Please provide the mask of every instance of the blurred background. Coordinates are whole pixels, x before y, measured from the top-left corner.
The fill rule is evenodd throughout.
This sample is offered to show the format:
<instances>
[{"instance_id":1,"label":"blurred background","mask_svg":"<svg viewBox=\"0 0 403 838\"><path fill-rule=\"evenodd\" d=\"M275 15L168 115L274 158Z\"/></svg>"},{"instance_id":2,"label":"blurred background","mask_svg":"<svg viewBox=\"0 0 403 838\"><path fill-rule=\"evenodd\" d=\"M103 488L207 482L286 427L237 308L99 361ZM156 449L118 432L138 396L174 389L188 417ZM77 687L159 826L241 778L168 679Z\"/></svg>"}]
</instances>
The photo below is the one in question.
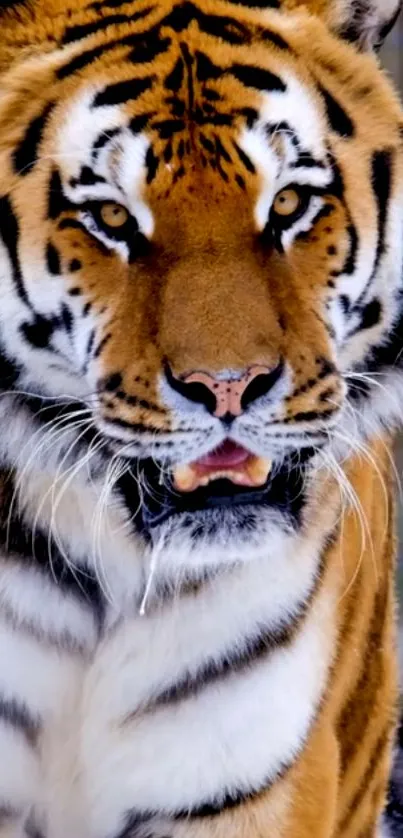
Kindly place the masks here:
<instances>
[{"instance_id":1,"label":"blurred background","mask_svg":"<svg viewBox=\"0 0 403 838\"><path fill-rule=\"evenodd\" d=\"M385 44L381 54L381 59L384 66L393 78L394 82L398 87L403 99L403 14L401 14L398 24L390 35ZM401 502L400 516L399 520L400 542L402 546L401 553L401 558L398 579L399 598L400 602L401 630L402 641L400 645L400 662L401 682L403 687L403 503ZM397 467L403 483L403 434L397 441Z\"/></svg>"},{"instance_id":2,"label":"blurred background","mask_svg":"<svg viewBox=\"0 0 403 838\"><path fill-rule=\"evenodd\" d=\"M381 54L382 58L384 64L392 75L403 94L403 13L400 17L398 25L394 29L386 42Z\"/></svg>"}]
</instances>

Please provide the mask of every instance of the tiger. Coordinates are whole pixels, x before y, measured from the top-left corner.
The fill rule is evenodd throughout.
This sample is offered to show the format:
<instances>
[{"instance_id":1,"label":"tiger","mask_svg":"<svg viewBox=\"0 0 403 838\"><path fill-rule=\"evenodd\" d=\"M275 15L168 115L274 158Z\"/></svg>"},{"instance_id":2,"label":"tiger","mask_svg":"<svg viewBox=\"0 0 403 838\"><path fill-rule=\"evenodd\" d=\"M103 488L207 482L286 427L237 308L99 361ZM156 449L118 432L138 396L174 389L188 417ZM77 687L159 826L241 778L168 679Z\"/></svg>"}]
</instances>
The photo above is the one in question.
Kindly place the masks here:
<instances>
[{"instance_id":1,"label":"tiger","mask_svg":"<svg viewBox=\"0 0 403 838\"><path fill-rule=\"evenodd\" d=\"M380 63L378 49L400 13L396 0L23 0L1 3L0 39L0 838L381 838L398 835L399 810L388 792L398 720L394 434L401 424L403 401L403 117L399 98Z\"/></svg>"}]
</instances>

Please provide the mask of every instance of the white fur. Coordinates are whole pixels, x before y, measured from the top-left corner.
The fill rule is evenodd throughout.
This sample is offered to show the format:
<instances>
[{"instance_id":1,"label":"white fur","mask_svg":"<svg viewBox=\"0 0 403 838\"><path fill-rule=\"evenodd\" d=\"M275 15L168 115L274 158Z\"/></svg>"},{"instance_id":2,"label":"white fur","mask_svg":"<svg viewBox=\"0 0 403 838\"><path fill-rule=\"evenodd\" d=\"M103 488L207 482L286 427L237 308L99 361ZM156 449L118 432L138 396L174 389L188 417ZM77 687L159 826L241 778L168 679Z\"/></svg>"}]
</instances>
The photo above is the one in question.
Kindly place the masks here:
<instances>
[{"instance_id":1,"label":"white fur","mask_svg":"<svg viewBox=\"0 0 403 838\"><path fill-rule=\"evenodd\" d=\"M95 670L88 680L83 710L84 716L82 755L84 769L83 786L89 812L94 813L90 834L95 836L108 825L111 835L119 813L130 805L143 810L184 810L215 797L218 789L233 791L258 787L277 772L281 765L293 758L304 739L325 683L332 643L332 629L329 623L329 602L325 596L317 606L289 649L279 650L241 675L237 675L202 691L201 695L177 708L162 709L149 716L134 718L132 724L121 725L122 718L113 714L101 699L106 689L124 700L125 690L120 662L108 656L108 662L102 660L102 651ZM138 660L137 673L145 674L146 654ZM100 730L109 732L101 737ZM132 631L129 624L124 632ZM298 703L294 698L298 689ZM160 632L165 631L162 621Z\"/></svg>"}]
</instances>

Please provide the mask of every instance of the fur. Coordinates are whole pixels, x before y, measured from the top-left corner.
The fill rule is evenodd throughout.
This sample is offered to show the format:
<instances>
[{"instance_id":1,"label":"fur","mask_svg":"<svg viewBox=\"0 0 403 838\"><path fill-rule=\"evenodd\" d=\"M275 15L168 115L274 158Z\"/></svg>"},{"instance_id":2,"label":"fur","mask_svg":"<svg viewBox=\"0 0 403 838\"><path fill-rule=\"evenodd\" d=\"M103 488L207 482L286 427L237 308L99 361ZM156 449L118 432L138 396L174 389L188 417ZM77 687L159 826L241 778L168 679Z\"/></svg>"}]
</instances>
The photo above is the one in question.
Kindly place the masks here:
<instances>
[{"instance_id":1,"label":"fur","mask_svg":"<svg viewBox=\"0 0 403 838\"><path fill-rule=\"evenodd\" d=\"M0 838L336 838L400 835L396 783L388 790L397 719L395 651L393 433L401 422L403 399L403 154L401 105L372 52L396 17L397 3L322 0L249 3L222 0L107 2L32 0L4 7L0 25L0 799ZM227 438L273 463L269 484L254 503L194 503L173 489L172 471L216 449ZM185 384L192 373L234 385L256 368L267 370L237 417L218 418L204 393ZM298 195L298 212L284 219L274 208L283 189ZM123 228L106 224L102 209L114 203L123 215Z\"/></svg>"}]
</instances>

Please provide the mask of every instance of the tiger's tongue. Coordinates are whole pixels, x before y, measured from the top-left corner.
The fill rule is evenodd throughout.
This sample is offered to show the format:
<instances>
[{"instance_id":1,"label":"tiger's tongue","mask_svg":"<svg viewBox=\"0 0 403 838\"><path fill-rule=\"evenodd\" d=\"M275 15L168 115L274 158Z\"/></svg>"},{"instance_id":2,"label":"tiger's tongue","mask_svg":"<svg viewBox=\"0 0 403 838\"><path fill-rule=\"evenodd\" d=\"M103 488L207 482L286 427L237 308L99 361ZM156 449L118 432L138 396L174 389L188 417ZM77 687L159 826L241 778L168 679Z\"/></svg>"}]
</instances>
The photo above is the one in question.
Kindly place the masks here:
<instances>
[{"instance_id":1,"label":"tiger's tongue","mask_svg":"<svg viewBox=\"0 0 403 838\"><path fill-rule=\"evenodd\" d=\"M245 449L230 440L226 440L216 449L209 454L191 463L175 467L173 474L175 489L181 492L190 492L217 479L227 479L237 485L248 487L258 487L265 484L271 469L271 461L265 458L257 457Z\"/></svg>"},{"instance_id":2,"label":"tiger's tongue","mask_svg":"<svg viewBox=\"0 0 403 838\"><path fill-rule=\"evenodd\" d=\"M201 468L215 470L218 468L230 468L238 466L246 462L251 456L250 452L230 440L225 440L219 447L209 454L195 461L194 465Z\"/></svg>"}]
</instances>

